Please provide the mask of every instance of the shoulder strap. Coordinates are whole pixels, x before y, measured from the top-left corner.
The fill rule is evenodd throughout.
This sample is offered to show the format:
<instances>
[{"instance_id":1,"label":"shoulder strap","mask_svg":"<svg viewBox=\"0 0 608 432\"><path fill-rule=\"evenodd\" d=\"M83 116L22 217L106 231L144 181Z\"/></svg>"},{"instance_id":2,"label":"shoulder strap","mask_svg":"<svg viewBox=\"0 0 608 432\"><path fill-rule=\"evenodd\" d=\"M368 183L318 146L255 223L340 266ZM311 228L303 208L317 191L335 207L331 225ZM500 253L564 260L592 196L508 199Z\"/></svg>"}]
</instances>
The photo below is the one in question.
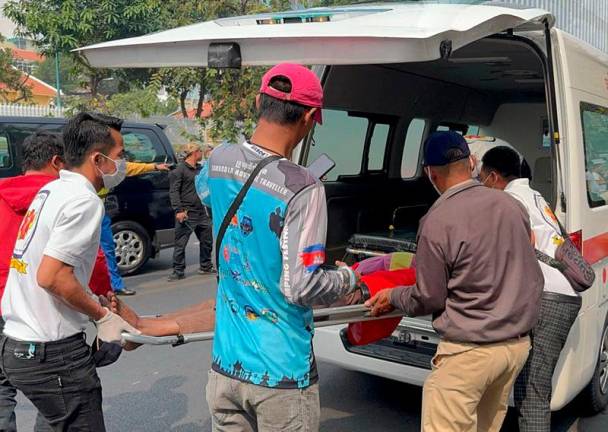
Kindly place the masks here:
<instances>
[{"instance_id":1,"label":"shoulder strap","mask_svg":"<svg viewBox=\"0 0 608 432\"><path fill-rule=\"evenodd\" d=\"M231 220L236 213L250 187L261 170L270 163L281 158L281 156L273 155L260 160L242 187L229 208L221 224L216 237L215 257L218 274L218 281L219 279L219 260L220 248L227 228Z\"/></svg>"}]
</instances>

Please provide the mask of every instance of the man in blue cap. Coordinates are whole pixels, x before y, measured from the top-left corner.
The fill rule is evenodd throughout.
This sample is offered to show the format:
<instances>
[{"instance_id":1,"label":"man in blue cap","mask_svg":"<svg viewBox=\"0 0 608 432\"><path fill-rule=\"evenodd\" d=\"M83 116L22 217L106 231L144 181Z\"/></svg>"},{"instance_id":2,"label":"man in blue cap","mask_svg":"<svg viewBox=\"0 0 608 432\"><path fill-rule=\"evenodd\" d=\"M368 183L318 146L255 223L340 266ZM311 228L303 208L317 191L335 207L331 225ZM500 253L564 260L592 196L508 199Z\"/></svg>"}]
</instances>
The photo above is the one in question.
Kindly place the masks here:
<instances>
[{"instance_id":1,"label":"man in blue cap","mask_svg":"<svg viewBox=\"0 0 608 432\"><path fill-rule=\"evenodd\" d=\"M509 393L517 376L524 365L530 348L528 333L537 320L544 280L531 241L532 235L527 212L515 199L500 191L485 188L471 177L474 166L466 140L456 132L435 132L425 143L425 172L440 196L420 223L418 235L417 265L417 285L382 291L365 303L372 308L372 315L381 315L398 308L410 316L433 315L433 327L441 337L432 365L432 371L424 384L422 414L422 431L429 432L453 430L472 431L499 431L506 413Z\"/></svg>"}]
</instances>

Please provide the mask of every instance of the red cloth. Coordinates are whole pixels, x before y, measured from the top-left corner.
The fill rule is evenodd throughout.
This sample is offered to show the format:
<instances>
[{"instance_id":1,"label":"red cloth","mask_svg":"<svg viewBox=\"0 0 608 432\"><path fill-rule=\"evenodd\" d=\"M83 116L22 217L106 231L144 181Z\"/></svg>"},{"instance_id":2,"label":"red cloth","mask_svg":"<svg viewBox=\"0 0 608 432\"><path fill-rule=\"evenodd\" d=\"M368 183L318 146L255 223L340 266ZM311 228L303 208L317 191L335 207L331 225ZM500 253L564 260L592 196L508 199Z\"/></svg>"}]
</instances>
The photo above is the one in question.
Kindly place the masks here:
<instances>
[{"instance_id":1,"label":"red cloth","mask_svg":"<svg viewBox=\"0 0 608 432\"><path fill-rule=\"evenodd\" d=\"M105 295L112 290L110 278L106 260L103 250L99 248L95 263L90 280L89 286L92 292L97 295Z\"/></svg>"},{"instance_id":2,"label":"red cloth","mask_svg":"<svg viewBox=\"0 0 608 432\"><path fill-rule=\"evenodd\" d=\"M396 328L401 320L401 317L364 322L354 323L348 324L347 335L348 341L353 345L365 345L390 336ZM361 277L368 287L372 297L380 291L389 288L394 288L398 286L410 286L416 284L416 272L414 268L407 268L391 271L377 271Z\"/></svg>"},{"instance_id":3,"label":"red cloth","mask_svg":"<svg viewBox=\"0 0 608 432\"><path fill-rule=\"evenodd\" d=\"M48 183L57 178L47 175L33 174L31 175L24 175L10 178L0 181L0 225L0 299L3 294L10 266L10 262L17 236L17 233L26 212L34 198L40 189Z\"/></svg>"}]
</instances>

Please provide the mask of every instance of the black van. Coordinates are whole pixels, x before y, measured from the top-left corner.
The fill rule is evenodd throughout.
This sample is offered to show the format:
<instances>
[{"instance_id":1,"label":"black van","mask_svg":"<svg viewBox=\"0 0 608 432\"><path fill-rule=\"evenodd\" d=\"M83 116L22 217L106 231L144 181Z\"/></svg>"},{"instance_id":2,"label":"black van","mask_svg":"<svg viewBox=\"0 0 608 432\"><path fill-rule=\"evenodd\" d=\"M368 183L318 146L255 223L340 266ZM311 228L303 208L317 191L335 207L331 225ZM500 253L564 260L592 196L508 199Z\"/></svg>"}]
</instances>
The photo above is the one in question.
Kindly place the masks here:
<instances>
[{"instance_id":1,"label":"black van","mask_svg":"<svg viewBox=\"0 0 608 432\"><path fill-rule=\"evenodd\" d=\"M174 213L169 202L169 182L167 173L157 171L134 177L128 177L108 195L105 202L106 212L112 219L118 265L122 275L135 274L147 261L150 257L156 257L161 249L172 247L174 243ZM22 174L21 144L26 137L37 130L61 131L67 120L63 118L27 117L0 117L0 179ZM137 162L173 164L177 162L173 149L163 130L159 125L125 122L122 129L127 160Z\"/></svg>"}]
</instances>

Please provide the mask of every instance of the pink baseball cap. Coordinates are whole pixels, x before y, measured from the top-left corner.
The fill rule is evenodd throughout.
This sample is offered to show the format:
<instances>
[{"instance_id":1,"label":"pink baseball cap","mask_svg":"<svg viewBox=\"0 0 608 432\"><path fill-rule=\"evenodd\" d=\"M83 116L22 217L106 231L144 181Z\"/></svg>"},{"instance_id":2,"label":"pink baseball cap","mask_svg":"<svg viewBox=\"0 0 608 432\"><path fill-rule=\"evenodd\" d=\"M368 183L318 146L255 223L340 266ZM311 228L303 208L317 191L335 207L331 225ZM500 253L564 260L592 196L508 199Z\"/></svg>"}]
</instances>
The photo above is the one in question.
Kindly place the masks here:
<instances>
[{"instance_id":1,"label":"pink baseball cap","mask_svg":"<svg viewBox=\"0 0 608 432\"><path fill-rule=\"evenodd\" d=\"M304 106L317 108L313 114L313 118L317 123L322 124L323 90L319 78L309 69L299 64L283 63L275 66L268 70L263 76L260 91L261 94L266 94L277 99L297 103ZM290 93L283 92L274 88L269 85L272 79L279 76L285 76L291 83L292 88Z\"/></svg>"}]
</instances>

